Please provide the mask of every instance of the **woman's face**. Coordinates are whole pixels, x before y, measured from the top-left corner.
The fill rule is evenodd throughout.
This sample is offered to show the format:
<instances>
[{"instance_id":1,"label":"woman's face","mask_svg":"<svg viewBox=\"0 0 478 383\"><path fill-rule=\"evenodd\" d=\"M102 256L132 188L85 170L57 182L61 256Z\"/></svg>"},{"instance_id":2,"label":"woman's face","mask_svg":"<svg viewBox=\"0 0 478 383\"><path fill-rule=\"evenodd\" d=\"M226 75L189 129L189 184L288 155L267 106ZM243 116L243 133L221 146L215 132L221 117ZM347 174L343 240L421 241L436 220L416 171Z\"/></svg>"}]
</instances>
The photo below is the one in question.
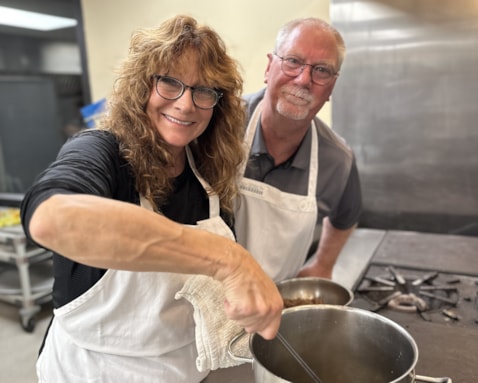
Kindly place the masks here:
<instances>
[{"instance_id":1,"label":"woman's face","mask_svg":"<svg viewBox=\"0 0 478 383\"><path fill-rule=\"evenodd\" d=\"M193 104L191 89L187 88L181 96L175 100L169 100L162 97L157 93L155 85L157 81L154 79L146 109L146 111L152 123L165 141L170 145L174 152L181 152L186 145L198 137L206 130L213 113L213 109L200 109ZM166 73L156 73L178 79L186 85L194 87L205 85L199 82L199 70L196 58L193 53L189 53L179 61L177 68L172 69Z\"/></svg>"}]
</instances>

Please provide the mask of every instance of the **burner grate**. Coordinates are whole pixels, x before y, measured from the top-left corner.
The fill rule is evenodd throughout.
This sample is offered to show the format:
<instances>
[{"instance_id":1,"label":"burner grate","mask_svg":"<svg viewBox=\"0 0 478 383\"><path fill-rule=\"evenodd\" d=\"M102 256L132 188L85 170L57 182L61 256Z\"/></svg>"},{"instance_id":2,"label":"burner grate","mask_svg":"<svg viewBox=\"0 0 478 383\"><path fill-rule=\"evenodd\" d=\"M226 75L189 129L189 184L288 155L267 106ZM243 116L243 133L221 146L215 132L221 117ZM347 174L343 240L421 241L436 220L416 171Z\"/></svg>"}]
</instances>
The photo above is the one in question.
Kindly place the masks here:
<instances>
[{"instance_id":1,"label":"burner grate","mask_svg":"<svg viewBox=\"0 0 478 383\"><path fill-rule=\"evenodd\" d=\"M422 319L429 321L440 319L453 322L458 322L465 318L471 323L478 324L478 278L473 278L442 273L418 270L400 269L393 266L386 266L382 267L370 266L355 293L357 298L365 300L369 304L366 308L372 311L391 310L407 313L418 313Z\"/></svg>"}]
</instances>

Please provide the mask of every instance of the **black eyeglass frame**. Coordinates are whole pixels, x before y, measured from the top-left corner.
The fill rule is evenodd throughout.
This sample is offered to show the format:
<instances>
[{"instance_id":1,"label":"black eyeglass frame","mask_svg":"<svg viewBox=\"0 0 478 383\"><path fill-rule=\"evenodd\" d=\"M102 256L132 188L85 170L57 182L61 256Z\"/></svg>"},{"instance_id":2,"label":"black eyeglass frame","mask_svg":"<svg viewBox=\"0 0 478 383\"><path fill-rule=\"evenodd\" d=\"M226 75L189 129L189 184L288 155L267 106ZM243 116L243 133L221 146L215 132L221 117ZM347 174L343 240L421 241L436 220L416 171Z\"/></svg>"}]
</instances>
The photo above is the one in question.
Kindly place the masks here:
<instances>
[{"instance_id":1,"label":"black eyeglass frame","mask_svg":"<svg viewBox=\"0 0 478 383\"><path fill-rule=\"evenodd\" d=\"M200 109L207 110L212 109L218 104L219 100L223 97L223 93L212 88L205 87L201 86L197 87L190 86L185 84L180 80L176 78L169 76L155 74L152 76L155 80L155 89L157 94L161 97L167 100L176 100L180 98L184 93L186 89L190 89L192 96L192 100L195 106ZM162 79L167 79L178 83L182 88L178 95L174 97L166 97L158 91L158 82ZM210 92L216 96L215 101L212 106L208 107L199 106L196 101L194 95L197 90L205 90Z\"/></svg>"},{"instance_id":2,"label":"black eyeglass frame","mask_svg":"<svg viewBox=\"0 0 478 383\"><path fill-rule=\"evenodd\" d=\"M291 56L287 56L283 57L274 52L273 54L281 60L281 69L284 74L290 77L296 77L303 73L306 66L311 66L311 78L313 83L317 85L323 86L327 85L331 82L333 78L338 76L340 72L332 72L327 68L320 64L310 64L304 63L297 59ZM284 68L284 61L292 60L291 59L295 60L298 65L297 69L300 71L296 75L288 74ZM314 73L320 73L313 70L317 67L319 67L328 72L329 77L322 79L318 81L314 79Z\"/></svg>"}]
</instances>

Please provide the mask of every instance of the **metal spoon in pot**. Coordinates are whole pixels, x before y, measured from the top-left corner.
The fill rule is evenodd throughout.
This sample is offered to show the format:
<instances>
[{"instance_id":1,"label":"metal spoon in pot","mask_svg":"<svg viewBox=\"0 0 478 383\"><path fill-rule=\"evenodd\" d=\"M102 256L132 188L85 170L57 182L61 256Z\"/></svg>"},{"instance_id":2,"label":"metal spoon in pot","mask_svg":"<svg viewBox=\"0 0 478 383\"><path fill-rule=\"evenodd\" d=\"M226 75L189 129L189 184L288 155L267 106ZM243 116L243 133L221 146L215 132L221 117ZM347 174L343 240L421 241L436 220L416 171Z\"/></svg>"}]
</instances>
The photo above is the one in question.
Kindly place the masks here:
<instances>
[{"instance_id":1,"label":"metal spoon in pot","mask_svg":"<svg viewBox=\"0 0 478 383\"><path fill-rule=\"evenodd\" d=\"M290 344L282 335L279 331L276 336L278 338L281 343L294 358L303 368L307 373L313 380L316 383L322 383L322 382L315 372L311 368L295 350Z\"/></svg>"}]
</instances>

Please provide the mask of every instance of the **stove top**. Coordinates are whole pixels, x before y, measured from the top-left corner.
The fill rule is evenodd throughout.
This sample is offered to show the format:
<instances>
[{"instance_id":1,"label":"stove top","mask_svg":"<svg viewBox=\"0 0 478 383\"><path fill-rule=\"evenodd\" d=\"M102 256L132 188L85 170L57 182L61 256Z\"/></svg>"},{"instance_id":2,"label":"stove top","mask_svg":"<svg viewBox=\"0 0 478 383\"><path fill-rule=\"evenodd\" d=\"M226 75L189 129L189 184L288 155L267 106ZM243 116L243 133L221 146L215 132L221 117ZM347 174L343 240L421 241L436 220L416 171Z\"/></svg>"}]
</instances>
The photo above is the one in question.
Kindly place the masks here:
<instances>
[{"instance_id":1,"label":"stove top","mask_svg":"<svg viewBox=\"0 0 478 383\"><path fill-rule=\"evenodd\" d=\"M465 275L449 274L432 271L427 271L390 266L376 265L371 264L361 282L355 291L355 305L365 309L383 314L393 311L408 313L418 320L433 323L438 323L462 327L468 327L478 329L478 277L472 277Z\"/></svg>"},{"instance_id":2,"label":"stove top","mask_svg":"<svg viewBox=\"0 0 478 383\"><path fill-rule=\"evenodd\" d=\"M442 235L407 232L388 232L376 250L369 264L353 287L355 297L351 306L373 311L394 321L407 330L417 343L419 354L418 362L415 369L417 374L432 377L450 377L454 383L475 383L478 375L478 261L478 238L449 235Z\"/></svg>"}]
</instances>

